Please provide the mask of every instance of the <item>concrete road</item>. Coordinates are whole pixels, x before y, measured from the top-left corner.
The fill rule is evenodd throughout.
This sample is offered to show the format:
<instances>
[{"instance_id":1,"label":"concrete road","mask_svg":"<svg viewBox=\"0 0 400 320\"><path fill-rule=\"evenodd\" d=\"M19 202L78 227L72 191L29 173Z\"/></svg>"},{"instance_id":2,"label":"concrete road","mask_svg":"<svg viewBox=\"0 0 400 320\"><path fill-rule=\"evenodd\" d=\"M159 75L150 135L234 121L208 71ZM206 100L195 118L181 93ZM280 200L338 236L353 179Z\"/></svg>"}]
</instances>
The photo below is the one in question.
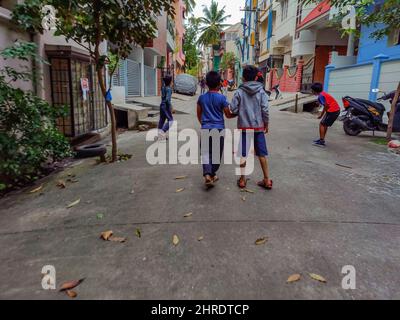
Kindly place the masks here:
<instances>
[{"instance_id":1,"label":"concrete road","mask_svg":"<svg viewBox=\"0 0 400 320\"><path fill-rule=\"evenodd\" d=\"M46 179L42 190L31 195L27 191L0 199L0 259L2 266L0 277L0 299L69 299L65 294L41 289L42 266L53 265L56 270L57 287L67 280L87 278L76 290L79 299L387 299L400 299L400 279L398 272L400 265L400 162L398 156L388 153L385 147L371 142L371 134L354 137L346 137L339 122L329 134L327 149L320 149L310 144L317 136L318 121L311 114L297 114L276 111L271 107L271 126L268 138L274 190L269 192L257 188L255 184L261 173L259 167L250 178L249 187L254 193L241 193L237 188L233 165L223 166L220 173L221 180L216 188L207 192L202 187L201 166L191 165L150 166L146 160L145 133L127 132L119 137L120 152L134 154L130 161L106 165L97 165L94 160L79 161L64 171ZM174 100L176 109L185 113L176 115L180 128L198 128L195 116L195 98L189 101ZM356 290L342 289L342 268L347 265L355 266L356 274ZM105 242L99 239L100 233L111 229L116 236L128 237L126 243ZM68 179L68 174L74 174L79 182L67 184L67 189L56 188L57 180ZM287 285L288 276L298 273L302 275L300 281ZM309 278L309 272L323 276L328 283L322 283ZM256 246L255 240L268 236L267 244ZM181 239L177 247L172 244L173 234ZM69 210L65 207L77 199L81 202ZM230 121L227 126L234 129L235 121ZM174 179L183 175L188 176L183 181ZM141 231L141 239L135 235L137 228ZM188 218L183 216L190 211L194 214ZM178 188L186 188L181 193L175 193Z\"/></svg>"}]
</instances>

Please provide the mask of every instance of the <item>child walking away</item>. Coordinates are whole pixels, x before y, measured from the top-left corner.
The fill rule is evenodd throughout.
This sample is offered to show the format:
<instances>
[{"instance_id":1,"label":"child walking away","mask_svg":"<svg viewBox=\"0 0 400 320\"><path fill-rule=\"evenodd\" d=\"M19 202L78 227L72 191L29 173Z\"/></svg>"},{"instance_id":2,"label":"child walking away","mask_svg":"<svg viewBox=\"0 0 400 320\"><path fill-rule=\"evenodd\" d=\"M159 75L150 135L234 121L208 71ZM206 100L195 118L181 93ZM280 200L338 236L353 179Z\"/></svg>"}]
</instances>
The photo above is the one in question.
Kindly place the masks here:
<instances>
[{"instance_id":1,"label":"child walking away","mask_svg":"<svg viewBox=\"0 0 400 320\"><path fill-rule=\"evenodd\" d=\"M320 139L315 140L313 143L315 146L324 147L326 146L325 140L328 130L328 128L332 126L338 118L340 114L340 107L336 100L328 93L323 91L323 85L320 83L314 83L311 87L313 94L318 96L319 103L323 108L323 110L318 118L318 119L322 119L320 123L319 129L320 133Z\"/></svg>"},{"instance_id":2,"label":"child walking away","mask_svg":"<svg viewBox=\"0 0 400 320\"><path fill-rule=\"evenodd\" d=\"M243 83L235 94L232 101L230 109L231 113L238 115L238 129L242 130L241 139L241 144L242 156L241 167L243 171L246 166L246 161L250 148L249 142L254 133L254 147L256 155L259 159L263 173L264 179L256 184L261 187L270 190L272 190L273 182L270 178L268 160L268 152L265 134L269 132L269 113L268 96L265 91L263 85L257 81L259 70L253 66L246 66L243 71ZM238 182L238 186L242 189L246 188L247 180L243 172Z\"/></svg>"},{"instance_id":3,"label":"child walking away","mask_svg":"<svg viewBox=\"0 0 400 320\"><path fill-rule=\"evenodd\" d=\"M159 137L158 135L159 140L163 140L167 139L167 135L166 135L169 130L170 126L173 121L172 110L172 105L171 101L172 95L172 91L171 86L172 78L171 76L167 76L163 78L164 85L161 92L162 96L162 101L160 107L160 119L158 127L159 131Z\"/></svg>"},{"instance_id":4,"label":"child walking away","mask_svg":"<svg viewBox=\"0 0 400 320\"><path fill-rule=\"evenodd\" d=\"M223 131L225 127L224 113L229 118L232 116L229 110L229 104L226 98L221 94L219 92L221 84L221 76L216 71L210 71L206 77L206 81L209 91L199 97L197 105L197 116L202 128L202 138L206 134L208 141L208 150L202 142L201 151L203 162L203 174L205 181L206 188L212 188L217 180L218 182L217 171L219 170L224 147L224 140ZM219 133L218 137L220 140L218 150L214 150L213 145L218 143L213 143L212 132L216 132ZM215 152L220 153L216 156ZM220 161L212 161L217 159Z\"/></svg>"}]
</instances>

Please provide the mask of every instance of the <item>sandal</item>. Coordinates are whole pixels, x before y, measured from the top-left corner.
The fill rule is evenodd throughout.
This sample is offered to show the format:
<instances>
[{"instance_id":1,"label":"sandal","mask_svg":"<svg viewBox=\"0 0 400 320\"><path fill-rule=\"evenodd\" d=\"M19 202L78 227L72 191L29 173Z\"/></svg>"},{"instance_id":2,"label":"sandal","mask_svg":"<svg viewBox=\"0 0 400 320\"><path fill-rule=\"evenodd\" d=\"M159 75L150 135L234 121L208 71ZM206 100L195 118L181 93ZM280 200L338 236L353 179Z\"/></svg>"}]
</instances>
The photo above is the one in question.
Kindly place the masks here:
<instances>
[{"instance_id":1,"label":"sandal","mask_svg":"<svg viewBox=\"0 0 400 320\"><path fill-rule=\"evenodd\" d=\"M209 177L209 178L206 177L205 185L207 189L210 189L214 187L214 182L213 178Z\"/></svg>"},{"instance_id":2,"label":"sandal","mask_svg":"<svg viewBox=\"0 0 400 320\"><path fill-rule=\"evenodd\" d=\"M268 180L270 181L266 183L266 180L265 179L257 183L258 186L268 190L272 190L273 186L273 182L272 180Z\"/></svg>"},{"instance_id":3,"label":"sandal","mask_svg":"<svg viewBox=\"0 0 400 320\"><path fill-rule=\"evenodd\" d=\"M247 185L247 179L241 177L237 182L238 187L241 189L245 189Z\"/></svg>"}]
</instances>

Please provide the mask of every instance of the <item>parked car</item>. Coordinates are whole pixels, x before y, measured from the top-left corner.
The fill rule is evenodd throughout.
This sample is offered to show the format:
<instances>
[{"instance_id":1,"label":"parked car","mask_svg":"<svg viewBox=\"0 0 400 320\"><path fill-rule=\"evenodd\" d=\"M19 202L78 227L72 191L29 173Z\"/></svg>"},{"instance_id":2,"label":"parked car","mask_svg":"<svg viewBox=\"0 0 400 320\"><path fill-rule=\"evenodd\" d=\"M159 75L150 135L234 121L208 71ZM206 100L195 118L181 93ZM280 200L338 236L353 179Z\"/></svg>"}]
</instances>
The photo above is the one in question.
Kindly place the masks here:
<instances>
[{"instance_id":1,"label":"parked car","mask_svg":"<svg viewBox=\"0 0 400 320\"><path fill-rule=\"evenodd\" d=\"M196 93L197 91L198 82L196 78L190 75L186 74L181 74L176 76L174 84L174 92L178 93L192 95L193 97Z\"/></svg>"}]
</instances>

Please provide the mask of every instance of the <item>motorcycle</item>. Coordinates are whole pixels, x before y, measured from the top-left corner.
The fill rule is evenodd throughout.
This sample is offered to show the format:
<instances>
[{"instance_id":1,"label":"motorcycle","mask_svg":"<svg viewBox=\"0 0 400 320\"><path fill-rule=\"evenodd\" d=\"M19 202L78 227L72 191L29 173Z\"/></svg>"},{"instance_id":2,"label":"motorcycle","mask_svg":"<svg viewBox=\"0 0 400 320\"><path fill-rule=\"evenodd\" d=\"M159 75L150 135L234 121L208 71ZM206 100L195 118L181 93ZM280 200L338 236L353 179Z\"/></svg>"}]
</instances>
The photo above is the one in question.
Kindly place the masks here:
<instances>
[{"instance_id":1,"label":"motorcycle","mask_svg":"<svg viewBox=\"0 0 400 320\"><path fill-rule=\"evenodd\" d=\"M340 113L339 120L343 122L343 128L346 134L352 136L356 136L365 131L381 131L386 132L388 125L383 122L383 118L385 111L385 107L382 103L369 101L369 100L346 96L342 99L345 110ZM400 132L400 101L396 104L393 131L394 132ZM395 95L395 91L393 91L388 94L381 92L385 94L376 101L385 101L389 100L391 104ZM388 112L388 117L390 113Z\"/></svg>"},{"instance_id":2,"label":"motorcycle","mask_svg":"<svg viewBox=\"0 0 400 320\"><path fill-rule=\"evenodd\" d=\"M270 101L276 100L283 99L283 96L280 90L280 86L279 84L275 86L270 90L272 91L266 90L266 92L270 98ZM272 95L272 94L275 90L276 95L275 93L275 99L271 99Z\"/></svg>"}]
</instances>

